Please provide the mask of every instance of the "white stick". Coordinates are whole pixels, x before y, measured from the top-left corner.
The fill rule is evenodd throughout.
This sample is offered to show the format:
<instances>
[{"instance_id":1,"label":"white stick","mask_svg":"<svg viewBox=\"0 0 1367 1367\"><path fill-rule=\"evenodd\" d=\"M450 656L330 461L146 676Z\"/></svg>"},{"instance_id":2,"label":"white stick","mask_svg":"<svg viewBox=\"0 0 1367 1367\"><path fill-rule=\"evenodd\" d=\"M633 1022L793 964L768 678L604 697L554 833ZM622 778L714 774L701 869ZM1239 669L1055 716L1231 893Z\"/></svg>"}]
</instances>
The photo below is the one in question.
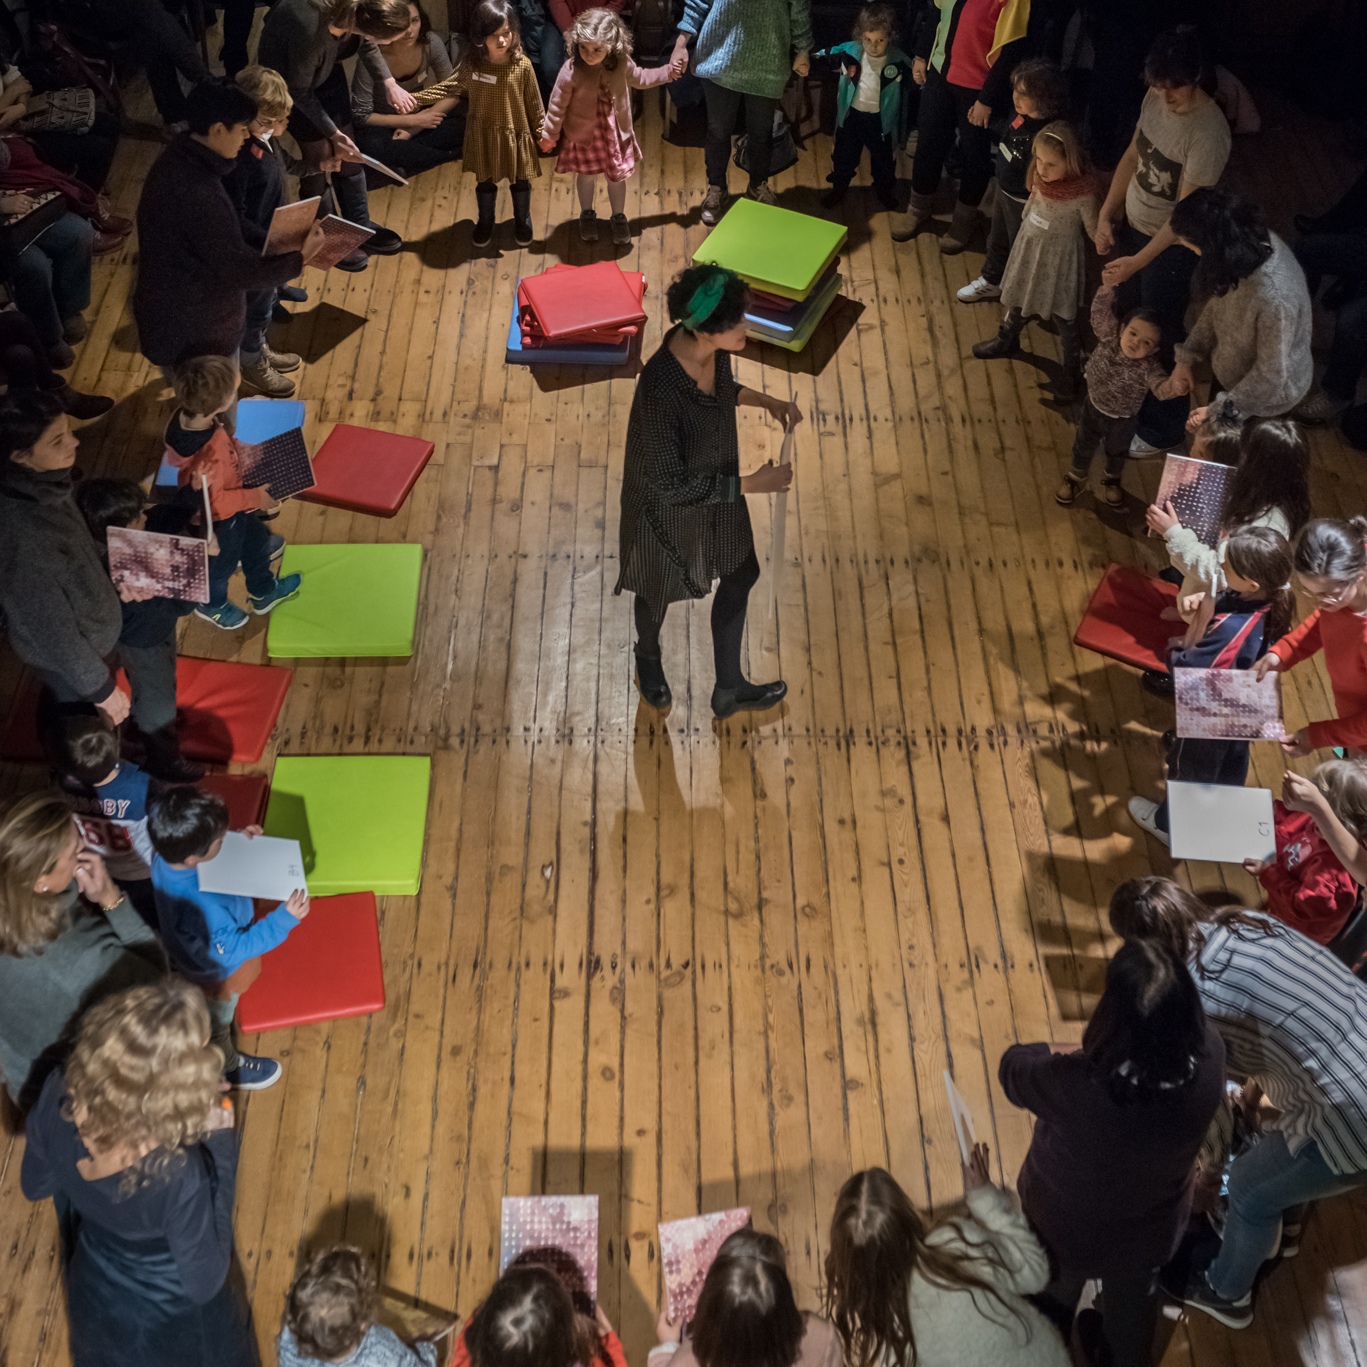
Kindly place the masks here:
<instances>
[{"instance_id":1,"label":"white stick","mask_svg":"<svg viewBox=\"0 0 1367 1367\"><path fill-rule=\"evenodd\" d=\"M948 1069L944 1069L943 1076L963 1163L968 1164L976 1139L972 1117L966 1102L954 1083Z\"/></svg>"},{"instance_id":2,"label":"white stick","mask_svg":"<svg viewBox=\"0 0 1367 1367\"><path fill-rule=\"evenodd\" d=\"M772 523L772 536L770 560L771 568L768 620L773 621L775 617L778 579L784 555L788 493L786 489L775 496ZM780 467L789 465L792 460L796 428L790 427L785 432L778 463Z\"/></svg>"}]
</instances>

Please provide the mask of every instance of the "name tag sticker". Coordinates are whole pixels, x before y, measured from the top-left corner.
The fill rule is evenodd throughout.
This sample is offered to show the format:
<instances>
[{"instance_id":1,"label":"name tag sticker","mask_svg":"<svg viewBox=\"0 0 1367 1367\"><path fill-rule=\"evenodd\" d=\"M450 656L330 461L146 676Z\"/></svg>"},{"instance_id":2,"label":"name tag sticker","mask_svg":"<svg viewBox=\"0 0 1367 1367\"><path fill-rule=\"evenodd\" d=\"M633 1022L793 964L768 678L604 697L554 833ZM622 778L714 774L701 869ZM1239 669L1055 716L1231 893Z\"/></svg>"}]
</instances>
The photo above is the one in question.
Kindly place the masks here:
<instances>
[{"instance_id":1,"label":"name tag sticker","mask_svg":"<svg viewBox=\"0 0 1367 1367\"><path fill-rule=\"evenodd\" d=\"M497 78L495 75L478 72L471 73L473 79L484 83L497 84Z\"/></svg>"},{"instance_id":2,"label":"name tag sticker","mask_svg":"<svg viewBox=\"0 0 1367 1367\"><path fill-rule=\"evenodd\" d=\"M1027 216L1029 222L1036 227L1047 230L1050 226L1049 221L1035 211L1031 211Z\"/></svg>"}]
</instances>

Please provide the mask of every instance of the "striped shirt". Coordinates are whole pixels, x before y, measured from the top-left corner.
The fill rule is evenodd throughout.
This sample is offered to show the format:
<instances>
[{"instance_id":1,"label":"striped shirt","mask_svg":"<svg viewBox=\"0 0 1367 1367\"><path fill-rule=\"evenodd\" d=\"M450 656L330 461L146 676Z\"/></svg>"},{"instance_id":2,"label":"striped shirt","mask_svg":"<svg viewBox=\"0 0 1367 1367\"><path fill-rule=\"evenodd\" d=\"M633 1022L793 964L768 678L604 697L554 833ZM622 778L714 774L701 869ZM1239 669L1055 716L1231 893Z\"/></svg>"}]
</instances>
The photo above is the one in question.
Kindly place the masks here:
<instances>
[{"instance_id":1,"label":"striped shirt","mask_svg":"<svg viewBox=\"0 0 1367 1367\"><path fill-rule=\"evenodd\" d=\"M1229 1071L1255 1079L1281 1114L1271 1127L1282 1132L1293 1155L1313 1140L1327 1164L1338 1176L1367 1172L1367 1076L1362 1065L1367 1053L1367 988L1330 951L1268 917L1256 917L1281 933L1265 935L1249 928L1205 928L1206 942L1196 957L1194 975L1205 1010L1225 1041Z\"/></svg>"}]
</instances>

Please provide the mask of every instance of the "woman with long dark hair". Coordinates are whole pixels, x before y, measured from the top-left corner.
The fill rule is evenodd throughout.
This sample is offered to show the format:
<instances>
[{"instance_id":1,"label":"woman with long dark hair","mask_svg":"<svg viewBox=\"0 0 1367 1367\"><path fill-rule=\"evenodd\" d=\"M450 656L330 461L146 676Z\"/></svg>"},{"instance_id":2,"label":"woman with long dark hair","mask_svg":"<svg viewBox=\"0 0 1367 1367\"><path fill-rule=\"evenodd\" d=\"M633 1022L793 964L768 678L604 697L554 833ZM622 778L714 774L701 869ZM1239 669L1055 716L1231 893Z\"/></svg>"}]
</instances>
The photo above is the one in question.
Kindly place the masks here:
<instances>
[{"instance_id":1,"label":"woman with long dark hair","mask_svg":"<svg viewBox=\"0 0 1367 1367\"><path fill-rule=\"evenodd\" d=\"M1225 1051L1218 1034L1206 1021L1197 990L1184 964L1162 945L1137 942L1123 945L1108 965L1105 990L1077 1050L1043 1043L1013 1046L1003 1055L998 1075L1008 1100L1036 1114L1034 1135L1018 1179L1023 1210L1054 1259L1054 1277L1037 1302L1067 1333L1086 1280L1100 1278L1104 1287L1103 1337L1112 1367L1149 1367L1157 1315L1157 1271L1175 1252L1190 1213L1195 1158L1223 1094Z\"/></svg>"}]
</instances>

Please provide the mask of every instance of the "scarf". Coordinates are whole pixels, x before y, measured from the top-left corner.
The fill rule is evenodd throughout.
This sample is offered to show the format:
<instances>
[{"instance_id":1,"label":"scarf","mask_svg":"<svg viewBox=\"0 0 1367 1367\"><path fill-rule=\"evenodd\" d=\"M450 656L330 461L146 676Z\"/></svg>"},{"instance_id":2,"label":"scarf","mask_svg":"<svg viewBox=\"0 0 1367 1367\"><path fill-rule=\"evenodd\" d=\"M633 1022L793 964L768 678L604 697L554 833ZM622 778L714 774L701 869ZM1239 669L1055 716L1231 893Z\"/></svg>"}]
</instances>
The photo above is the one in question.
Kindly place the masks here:
<instances>
[{"instance_id":1,"label":"scarf","mask_svg":"<svg viewBox=\"0 0 1367 1367\"><path fill-rule=\"evenodd\" d=\"M1088 173L1081 176L1047 183L1037 178L1033 182L1032 189L1044 198L1052 200L1071 200L1096 194L1099 190L1095 175Z\"/></svg>"},{"instance_id":2,"label":"scarf","mask_svg":"<svg viewBox=\"0 0 1367 1367\"><path fill-rule=\"evenodd\" d=\"M98 216L98 197L95 191L82 183L50 166L41 159L32 143L19 136L4 136L3 141L3 154L0 158L0 193L11 193L59 191L63 196L69 211L88 219Z\"/></svg>"}]
</instances>

